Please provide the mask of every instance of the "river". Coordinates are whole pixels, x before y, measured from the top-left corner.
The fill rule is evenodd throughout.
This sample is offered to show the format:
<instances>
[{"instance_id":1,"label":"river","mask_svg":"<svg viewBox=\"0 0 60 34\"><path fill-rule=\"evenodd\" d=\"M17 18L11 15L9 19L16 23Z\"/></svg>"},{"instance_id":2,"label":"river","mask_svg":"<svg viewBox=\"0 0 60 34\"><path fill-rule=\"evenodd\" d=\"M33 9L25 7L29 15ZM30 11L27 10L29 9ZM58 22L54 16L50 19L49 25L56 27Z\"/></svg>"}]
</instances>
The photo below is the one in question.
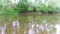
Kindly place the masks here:
<instances>
[{"instance_id":1,"label":"river","mask_svg":"<svg viewBox=\"0 0 60 34\"><path fill-rule=\"evenodd\" d=\"M18 15L0 15L0 34L60 34L60 14L43 14L45 15L37 14L22 14Z\"/></svg>"}]
</instances>

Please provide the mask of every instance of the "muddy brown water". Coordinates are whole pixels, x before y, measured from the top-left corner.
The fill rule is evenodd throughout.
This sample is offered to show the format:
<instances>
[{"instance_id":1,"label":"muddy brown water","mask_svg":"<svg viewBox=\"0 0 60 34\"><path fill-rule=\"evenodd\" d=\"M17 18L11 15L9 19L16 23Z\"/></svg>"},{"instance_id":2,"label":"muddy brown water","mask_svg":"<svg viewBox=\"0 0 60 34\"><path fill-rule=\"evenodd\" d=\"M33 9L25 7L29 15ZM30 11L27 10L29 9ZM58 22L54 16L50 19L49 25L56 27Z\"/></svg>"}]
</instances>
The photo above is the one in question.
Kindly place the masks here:
<instances>
[{"instance_id":1,"label":"muddy brown water","mask_svg":"<svg viewBox=\"0 0 60 34\"><path fill-rule=\"evenodd\" d=\"M60 34L60 14L53 14L49 15L47 14L43 15L37 14L22 14L18 15L0 15L0 34Z\"/></svg>"}]
</instances>

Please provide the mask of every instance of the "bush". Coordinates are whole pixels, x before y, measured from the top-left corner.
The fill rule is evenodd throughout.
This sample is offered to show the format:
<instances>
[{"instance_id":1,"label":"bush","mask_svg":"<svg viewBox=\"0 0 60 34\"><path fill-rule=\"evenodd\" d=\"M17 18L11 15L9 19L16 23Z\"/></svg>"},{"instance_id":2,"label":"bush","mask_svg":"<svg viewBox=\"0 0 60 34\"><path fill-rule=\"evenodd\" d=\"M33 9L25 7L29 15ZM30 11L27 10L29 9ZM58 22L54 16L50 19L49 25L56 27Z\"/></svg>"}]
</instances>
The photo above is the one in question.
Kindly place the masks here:
<instances>
[{"instance_id":1,"label":"bush","mask_svg":"<svg viewBox=\"0 0 60 34\"><path fill-rule=\"evenodd\" d=\"M16 13L24 12L25 13L25 12L60 12L60 8L58 7L59 5L56 2L57 2L57 0L54 1L54 0L52 1L52 0L48 0L44 3L41 0L35 0L33 4L32 0L30 1L29 0L19 0L18 4L11 4L11 2L8 3L8 1L6 1L3 4L2 1L0 1L0 13L4 13L5 12L6 13L7 12L8 14L16 14ZM48 1L47 5L45 4ZM39 3L38 1L40 1ZM5 4L4 4L5 3ZM48 6L47 5L48 5Z\"/></svg>"}]
</instances>

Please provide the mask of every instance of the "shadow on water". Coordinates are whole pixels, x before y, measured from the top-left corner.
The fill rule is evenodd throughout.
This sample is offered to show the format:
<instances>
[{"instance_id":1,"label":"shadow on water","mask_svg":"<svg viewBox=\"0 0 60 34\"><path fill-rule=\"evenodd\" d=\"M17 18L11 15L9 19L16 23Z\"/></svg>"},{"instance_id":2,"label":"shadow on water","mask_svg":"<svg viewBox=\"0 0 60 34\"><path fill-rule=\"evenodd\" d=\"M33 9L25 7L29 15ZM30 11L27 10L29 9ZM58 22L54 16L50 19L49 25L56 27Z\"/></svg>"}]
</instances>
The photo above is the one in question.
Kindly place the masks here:
<instances>
[{"instance_id":1,"label":"shadow on water","mask_svg":"<svg viewBox=\"0 0 60 34\"><path fill-rule=\"evenodd\" d=\"M45 14L45 15L36 14L32 15L34 14L21 14L19 15L0 15L0 34L59 34L60 30L60 21L59 21L60 19L60 15L58 14L53 14L49 15Z\"/></svg>"}]
</instances>

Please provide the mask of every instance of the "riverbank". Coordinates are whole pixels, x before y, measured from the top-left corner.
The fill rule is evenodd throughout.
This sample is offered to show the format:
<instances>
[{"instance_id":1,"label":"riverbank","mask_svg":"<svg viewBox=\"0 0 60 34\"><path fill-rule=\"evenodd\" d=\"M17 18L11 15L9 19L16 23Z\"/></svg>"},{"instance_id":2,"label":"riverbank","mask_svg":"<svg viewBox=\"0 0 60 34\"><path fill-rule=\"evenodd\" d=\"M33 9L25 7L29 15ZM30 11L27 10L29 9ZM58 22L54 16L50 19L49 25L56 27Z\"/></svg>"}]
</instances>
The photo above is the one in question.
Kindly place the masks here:
<instances>
[{"instance_id":1,"label":"riverbank","mask_svg":"<svg viewBox=\"0 0 60 34\"><path fill-rule=\"evenodd\" d=\"M23 12L19 14L42 14L40 15L49 14L56 14L60 13L60 12L27 12L23 13Z\"/></svg>"}]
</instances>

